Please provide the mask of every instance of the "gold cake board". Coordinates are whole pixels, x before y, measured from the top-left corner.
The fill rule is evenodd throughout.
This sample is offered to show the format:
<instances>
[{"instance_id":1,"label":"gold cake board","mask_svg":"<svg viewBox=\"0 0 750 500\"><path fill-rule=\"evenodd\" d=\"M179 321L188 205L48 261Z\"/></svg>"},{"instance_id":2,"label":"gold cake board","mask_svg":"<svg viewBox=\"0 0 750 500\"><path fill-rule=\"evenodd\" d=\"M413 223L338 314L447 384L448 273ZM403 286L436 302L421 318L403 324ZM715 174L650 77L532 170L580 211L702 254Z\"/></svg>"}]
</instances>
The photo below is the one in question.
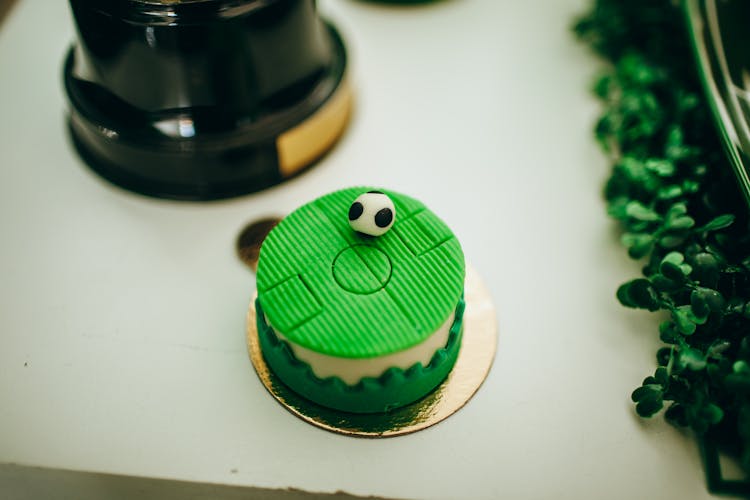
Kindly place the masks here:
<instances>
[{"instance_id":1,"label":"gold cake board","mask_svg":"<svg viewBox=\"0 0 750 500\"><path fill-rule=\"evenodd\" d=\"M375 438L390 437L412 433L439 423L462 408L477 391L489 373L495 354L497 342L496 312L488 291L475 269L467 264L464 294L466 303L462 344L455 366L447 378L433 391L419 401L386 413L368 414L347 413L322 407L305 399L284 385L270 370L261 353L256 323L255 294L251 302L247 319L247 341L250 358L260 380L272 396L285 408L293 414L308 423L329 431L351 436Z\"/></svg>"}]
</instances>

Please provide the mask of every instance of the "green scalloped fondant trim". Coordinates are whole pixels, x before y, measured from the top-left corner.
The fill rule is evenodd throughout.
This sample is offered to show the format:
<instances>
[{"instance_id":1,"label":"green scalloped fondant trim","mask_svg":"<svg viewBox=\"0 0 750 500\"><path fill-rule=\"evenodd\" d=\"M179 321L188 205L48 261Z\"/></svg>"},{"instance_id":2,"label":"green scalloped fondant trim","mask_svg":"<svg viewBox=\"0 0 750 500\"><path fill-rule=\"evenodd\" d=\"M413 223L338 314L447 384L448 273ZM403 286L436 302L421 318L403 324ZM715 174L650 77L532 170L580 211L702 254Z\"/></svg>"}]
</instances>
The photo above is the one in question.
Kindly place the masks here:
<instances>
[{"instance_id":1,"label":"green scalloped fondant trim","mask_svg":"<svg viewBox=\"0 0 750 500\"><path fill-rule=\"evenodd\" d=\"M450 330L448 341L445 347L437 350L426 368L418 362L406 370L394 367L388 369L379 378L366 377L354 386L348 385L336 376L321 379L315 376L308 364L296 358L287 343L279 340L270 326L266 323L260 302L256 299L256 320L261 349L266 361L276 376L295 392L317 404L338 410L355 413L381 413L409 404L425 396L442 382L454 366L460 347L463 329L463 313L466 306L462 295L455 310L455 318Z\"/></svg>"}]
</instances>

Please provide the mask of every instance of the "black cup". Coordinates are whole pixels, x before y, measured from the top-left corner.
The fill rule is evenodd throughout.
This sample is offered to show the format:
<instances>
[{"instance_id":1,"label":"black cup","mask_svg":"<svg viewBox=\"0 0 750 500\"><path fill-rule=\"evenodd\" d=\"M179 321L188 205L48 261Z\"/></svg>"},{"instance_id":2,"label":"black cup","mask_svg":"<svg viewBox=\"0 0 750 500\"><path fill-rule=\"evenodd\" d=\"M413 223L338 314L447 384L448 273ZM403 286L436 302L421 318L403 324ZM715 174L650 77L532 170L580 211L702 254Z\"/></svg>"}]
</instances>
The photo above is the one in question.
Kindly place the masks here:
<instances>
[{"instance_id":1,"label":"black cup","mask_svg":"<svg viewBox=\"0 0 750 500\"><path fill-rule=\"evenodd\" d=\"M79 38L66 58L64 73L65 86L71 105L69 122L74 142L87 163L105 178L128 189L157 197L204 200L235 196L268 187L302 170L330 148L345 128L351 105L351 94L345 79L346 53L337 31L318 17L314 0L190 0L174 1L134 0L70 0Z\"/></svg>"}]
</instances>

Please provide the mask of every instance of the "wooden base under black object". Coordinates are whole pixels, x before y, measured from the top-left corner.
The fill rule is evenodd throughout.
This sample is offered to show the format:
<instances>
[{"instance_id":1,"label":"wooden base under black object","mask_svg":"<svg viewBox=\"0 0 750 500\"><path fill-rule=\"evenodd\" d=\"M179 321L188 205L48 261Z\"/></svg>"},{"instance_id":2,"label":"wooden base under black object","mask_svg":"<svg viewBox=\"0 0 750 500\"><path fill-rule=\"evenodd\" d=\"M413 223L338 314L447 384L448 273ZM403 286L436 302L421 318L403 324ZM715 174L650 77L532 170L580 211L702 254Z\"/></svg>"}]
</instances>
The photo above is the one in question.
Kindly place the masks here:
<instances>
[{"instance_id":1,"label":"wooden base under black object","mask_svg":"<svg viewBox=\"0 0 750 500\"><path fill-rule=\"evenodd\" d=\"M97 5L83 0L71 0L80 39L69 52L64 67L64 82L70 105L69 124L73 142L84 160L98 174L121 187L147 195L172 199L205 200L225 198L261 190L297 174L327 151L343 131L349 114L352 97L345 78L346 56L344 45L336 30L318 19L312 0L247 1L255 10L239 12L237 22L227 21L226 15L193 17L190 10L180 11L176 25L164 24L141 13L133 19L122 19L122 30L115 37L123 46L100 48L100 27L92 27ZM297 45L313 45L316 49L274 51L268 50L269 40ZM216 34L218 28L237 31L232 37ZM174 66L174 57L184 57L184 64ZM284 60L298 69L279 66ZM185 4L189 10L202 2ZM196 25L196 19L205 20L205 25ZM308 32L307 40L300 32Z\"/></svg>"}]
</instances>

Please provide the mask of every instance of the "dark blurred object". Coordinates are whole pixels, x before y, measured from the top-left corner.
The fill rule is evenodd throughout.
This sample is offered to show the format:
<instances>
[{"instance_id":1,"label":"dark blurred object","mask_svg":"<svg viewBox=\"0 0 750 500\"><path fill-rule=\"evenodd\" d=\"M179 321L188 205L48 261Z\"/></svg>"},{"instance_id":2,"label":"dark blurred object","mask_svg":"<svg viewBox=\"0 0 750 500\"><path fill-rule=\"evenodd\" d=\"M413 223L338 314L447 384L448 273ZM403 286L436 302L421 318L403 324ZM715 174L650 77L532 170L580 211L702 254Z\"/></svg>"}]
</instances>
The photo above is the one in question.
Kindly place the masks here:
<instances>
[{"instance_id":1,"label":"dark blurred object","mask_svg":"<svg viewBox=\"0 0 750 500\"><path fill-rule=\"evenodd\" d=\"M113 182L131 190L160 197L205 200L232 196L263 189L293 175L327 151L342 133L350 111L351 97L345 78L346 56L342 41L334 28L319 20L314 0L186 0L182 1L114 0L70 0L78 35L77 44L69 51L64 70L65 87L71 104L70 127L78 150L96 172Z\"/></svg>"},{"instance_id":2,"label":"dark blurred object","mask_svg":"<svg viewBox=\"0 0 750 500\"><path fill-rule=\"evenodd\" d=\"M442 2L447 0L359 0L359 1L367 3L395 4L399 4L407 6L411 5L431 3L437 3Z\"/></svg>"},{"instance_id":3,"label":"dark blurred object","mask_svg":"<svg viewBox=\"0 0 750 500\"><path fill-rule=\"evenodd\" d=\"M0 22L2 22L15 4L17 0L0 0Z\"/></svg>"},{"instance_id":4,"label":"dark blurred object","mask_svg":"<svg viewBox=\"0 0 750 500\"><path fill-rule=\"evenodd\" d=\"M750 79L750 31L747 26L750 21L750 3L745 0L684 0L683 5L704 90L713 114L714 120L746 201L750 206Z\"/></svg>"}]
</instances>

